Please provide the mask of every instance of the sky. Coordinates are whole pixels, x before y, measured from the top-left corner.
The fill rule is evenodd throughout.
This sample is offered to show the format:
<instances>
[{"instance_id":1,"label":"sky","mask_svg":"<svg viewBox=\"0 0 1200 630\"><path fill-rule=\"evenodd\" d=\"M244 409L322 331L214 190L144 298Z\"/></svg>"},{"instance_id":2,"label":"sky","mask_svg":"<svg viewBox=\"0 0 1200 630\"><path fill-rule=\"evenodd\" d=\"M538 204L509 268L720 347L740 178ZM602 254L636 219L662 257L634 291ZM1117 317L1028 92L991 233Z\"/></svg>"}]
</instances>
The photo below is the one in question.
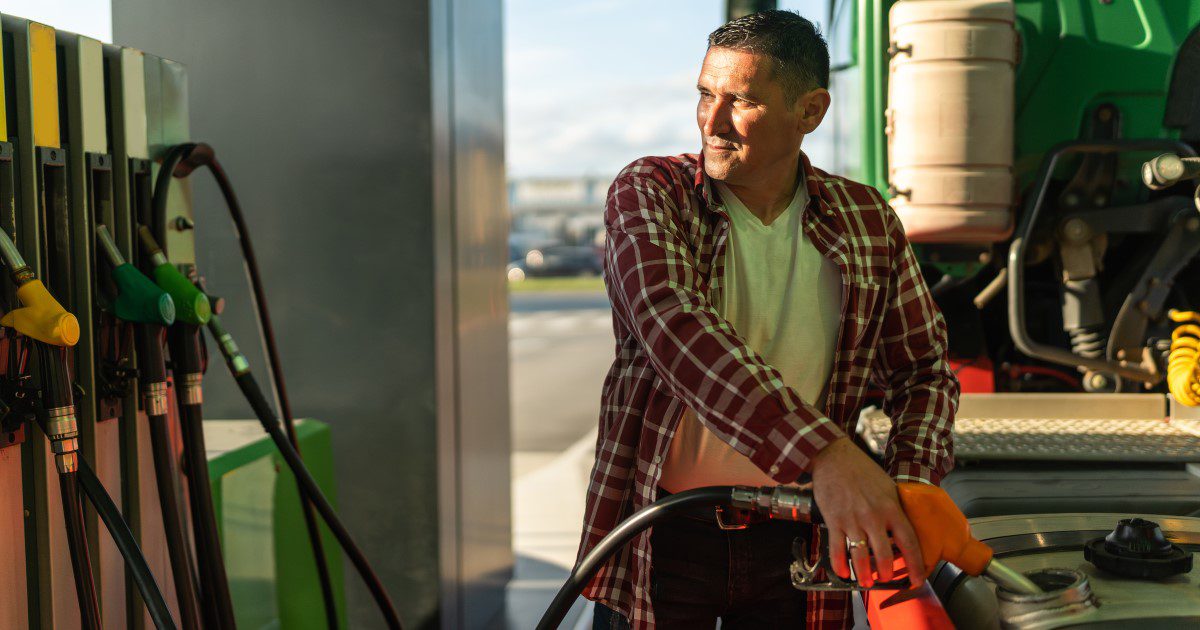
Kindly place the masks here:
<instances>
[{"instance_id":1,"label":"sky","mask_svg":"<svg viewBox=\"0 0 1200 630\"><path fill-rule=\"evenodd\" d=\"M111 43L112 37L112 21L111 0L0 0L0 14L7 14L47 24L55 28L80 34Z\"/></svg>"},{"instance_id":2,"label":"sky","mask_svg":"<svg viewBox=\"0 0 1200 630\"><path fill-rule=\"evenodd\" d=\"M504 0L506 159L509 177L550 176L613 176L624 165L641 156L693 152L700 147L694 117L696 76L705 51L706 35L723 22L725 0ZM27 18L109 42L112 38L111 0L0 0L0 12ZM825 19L826 0L779 0L779 8L793 9L821 24ZM806 150L818 165L829 141L821 129L806 139Z\"/></svg>"},{"instance_id":3,"label":"sky","mask_svg":"<svg viewBox=\"0 0 1200 630\"><path fill-rule=\"evenodd\" d=\"M706 36L723 22L725 0L505 0L505 80L506 160L509 178L540 176L612 176L625 165L642 156L695 152L700 146L695 120L695 81L705 52ZM781 0L778 8L793 9L818 23L825 22L826 0ZM822 143L821 130L806 140L806 149L818 163Z\"/></svg>"}]
</instances>

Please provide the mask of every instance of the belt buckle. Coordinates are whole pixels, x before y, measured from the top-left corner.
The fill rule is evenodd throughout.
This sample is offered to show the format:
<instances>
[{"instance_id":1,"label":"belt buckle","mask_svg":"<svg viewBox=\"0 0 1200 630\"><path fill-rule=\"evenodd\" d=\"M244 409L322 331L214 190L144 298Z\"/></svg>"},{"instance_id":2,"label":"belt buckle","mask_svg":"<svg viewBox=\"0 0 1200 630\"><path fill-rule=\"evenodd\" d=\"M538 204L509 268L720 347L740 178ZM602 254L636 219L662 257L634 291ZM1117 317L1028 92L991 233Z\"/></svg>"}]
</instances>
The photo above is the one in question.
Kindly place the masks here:
<instances>
[{"instance_id":1,"label":"belt buckle","mask_svg":"<svg viewBox=\"0 0 1200 630\"><path fill-rule=\"evenodd\" d=\"M748 527L748 523L744 522L727 523L724 518L724 506L717 506L715 509L715 517L719 529L728 531L739 530L743 530Z\"/></svg>"}]
</instances>

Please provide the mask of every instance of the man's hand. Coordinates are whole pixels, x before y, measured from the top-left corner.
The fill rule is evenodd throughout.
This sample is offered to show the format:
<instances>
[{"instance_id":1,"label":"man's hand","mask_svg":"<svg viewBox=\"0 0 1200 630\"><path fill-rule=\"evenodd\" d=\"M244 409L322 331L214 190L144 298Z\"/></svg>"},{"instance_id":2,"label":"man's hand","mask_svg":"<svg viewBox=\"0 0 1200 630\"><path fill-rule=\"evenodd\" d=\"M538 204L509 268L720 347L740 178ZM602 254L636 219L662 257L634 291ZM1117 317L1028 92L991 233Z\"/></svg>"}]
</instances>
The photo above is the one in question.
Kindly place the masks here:
<instances>
[{"instance_id":1,"label":"man's hand","mask_svg":"<svg viewBox=\"0 0 1200 630\"><path fill-rule=\"evenodd\" d=\"M909 580L915 588L924 582L924 565L918 540L899 502L896 484L880 467L847 438L840 438L822 449L814 459L812 476L814 497L829 533L828 545L832 567L841 578L849 579L845 541L868 541L870 550L865 546L852 547L850 554L859 583L869 588L874 582L871 567L871 555L873 555L880 579L886 581L893 579L893 555L889 532L895 540L906 562Z\"/></svg>"}]
</instances>

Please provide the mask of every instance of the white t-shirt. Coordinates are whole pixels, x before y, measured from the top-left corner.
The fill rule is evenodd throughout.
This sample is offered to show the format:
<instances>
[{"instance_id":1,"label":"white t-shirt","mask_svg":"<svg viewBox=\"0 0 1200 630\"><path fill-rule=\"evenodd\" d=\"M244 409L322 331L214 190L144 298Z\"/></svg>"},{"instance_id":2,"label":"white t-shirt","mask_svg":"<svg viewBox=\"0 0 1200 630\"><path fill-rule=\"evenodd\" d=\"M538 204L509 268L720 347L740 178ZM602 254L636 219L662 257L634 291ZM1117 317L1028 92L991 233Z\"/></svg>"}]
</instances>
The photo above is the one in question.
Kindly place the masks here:
<instances>
[{"instance_id":1,"label":"white t-shirt","mask_svg":"<svg viewBox=\"0 0 1200 630\"><path fill-rule=\"evenodd\" d=\"M715 182L723 207L731 220L718 310L750 347L781 373L784 383L815 407L822 409L831 372L841 315L842 278L837 264L821 255L802 230L803 213L809 199L803 178L790 204L770 225L764 225L722 182ZM686 409L671 443L659 486L672 493L709 485L775 485L774 480L704 426L691 409Z\"/></svg>"}]
</instances>

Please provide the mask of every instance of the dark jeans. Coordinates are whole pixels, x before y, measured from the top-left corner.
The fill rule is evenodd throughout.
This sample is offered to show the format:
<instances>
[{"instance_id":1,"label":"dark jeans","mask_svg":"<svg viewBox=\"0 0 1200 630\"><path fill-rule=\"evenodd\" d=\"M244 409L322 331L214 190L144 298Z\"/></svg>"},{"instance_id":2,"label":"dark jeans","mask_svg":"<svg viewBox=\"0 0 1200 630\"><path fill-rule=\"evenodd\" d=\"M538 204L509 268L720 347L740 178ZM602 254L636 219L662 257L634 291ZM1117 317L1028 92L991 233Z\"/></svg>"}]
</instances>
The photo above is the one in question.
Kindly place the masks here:
<instances>
[{"instance_id":1,"label":"dark jeans","mask_svg":"<svg viewBox=\"0 0 1200 630\"><path fill-rule=\"evenodd\" d=\"M809 536L809 525L778 521L755 524L743 530L720 530L715 524L680 515L660 523L652 531L651 599L658 628L713 628L720 617L723 630L805 627L806 594L792 587L788 570L793 559L791 551L794 538ZM624 630L630 627L625 619L607 607L597 604L592 630Z\"/></svg>"}]
</instances>

